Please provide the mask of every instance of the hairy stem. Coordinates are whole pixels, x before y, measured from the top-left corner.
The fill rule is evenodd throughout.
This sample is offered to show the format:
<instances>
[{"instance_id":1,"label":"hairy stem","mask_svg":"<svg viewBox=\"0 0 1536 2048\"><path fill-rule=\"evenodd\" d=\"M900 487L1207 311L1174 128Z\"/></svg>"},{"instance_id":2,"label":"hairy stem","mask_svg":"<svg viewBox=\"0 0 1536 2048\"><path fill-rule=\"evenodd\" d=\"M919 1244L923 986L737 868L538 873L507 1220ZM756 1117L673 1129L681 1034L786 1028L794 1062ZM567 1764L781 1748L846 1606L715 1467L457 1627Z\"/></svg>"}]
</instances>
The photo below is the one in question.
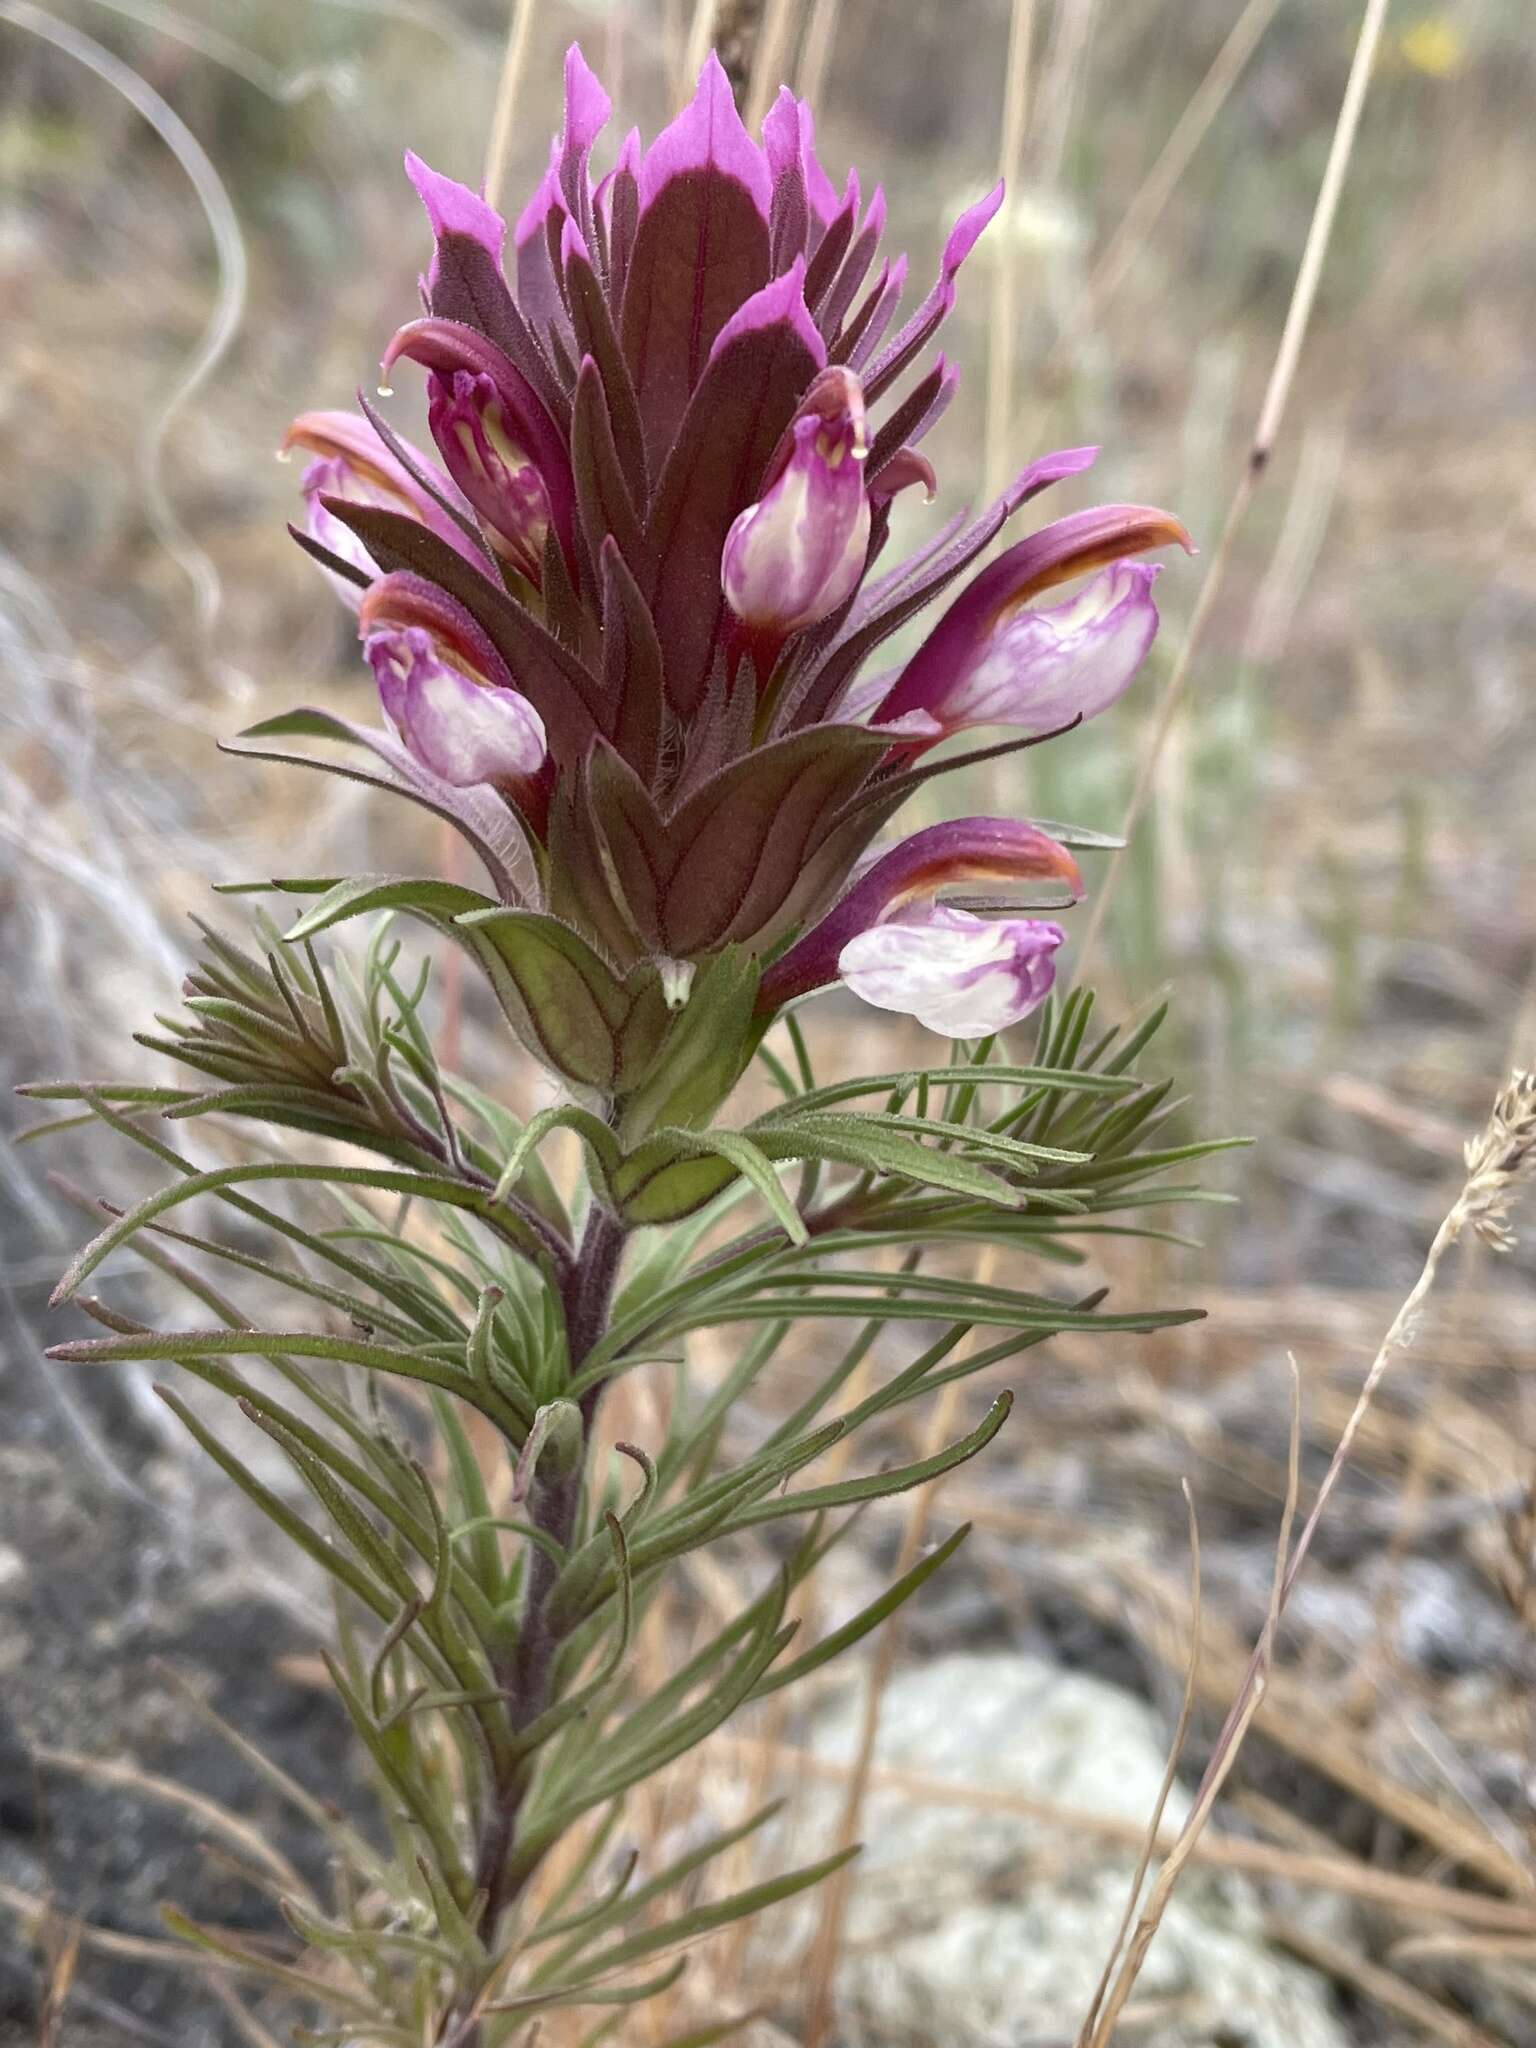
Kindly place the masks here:
<instances>
[{"instance_id":1,"label":"hairy stem","mask_svg":"<svg viewBox=\"0 0 1536 2048\"><path fill-rule=\"evenodd\" d=\"M523 1612L516 1645L499 1676L510 1707L514 1733L528 1726L550 1703L555 1660L561 1638L548 1619L548 1603L559 1569L555 1557L540 1546L530 1548ZM626 1234L624 1225L594 1201L576 1258L569 1268L563 1290L570 1372L574 1375L604 1334ZM496 1782L481 1820L476 1853L476 1886L487 1898L481 1925L482 1938L494 1955L498 1925L526 1879L527 1871L513 1872L512 1857L519 1815L532 1779L532 1759L525 1759ZM542 1482L536 1476L529 1503L530 1518L564 1550L570 1547L577 1525L585 1466L584 1450L561 1476ZM583 1398L582 1411L588 1440L601 1392L600 1384ZM471 2022L470 2030L451 2037L463 2048L477 2048L478 2030Z\"/></svg>"}]
</instances>

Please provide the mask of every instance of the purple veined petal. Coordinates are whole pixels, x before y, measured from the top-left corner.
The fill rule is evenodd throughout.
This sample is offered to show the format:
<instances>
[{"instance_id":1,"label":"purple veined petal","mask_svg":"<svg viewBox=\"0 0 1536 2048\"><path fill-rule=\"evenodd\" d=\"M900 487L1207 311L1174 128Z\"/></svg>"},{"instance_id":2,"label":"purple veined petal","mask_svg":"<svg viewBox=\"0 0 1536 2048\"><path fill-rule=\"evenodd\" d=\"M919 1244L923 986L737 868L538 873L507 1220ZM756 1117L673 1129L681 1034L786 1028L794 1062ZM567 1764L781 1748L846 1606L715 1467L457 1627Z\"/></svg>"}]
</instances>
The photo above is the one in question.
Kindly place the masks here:
<instances>
[{"instance_id":1,"label":"purple veined petal","mask_svg":"<svg viewBox=\"0 0 1536 2048\"><path fill-rule=\"evenodd\" d=\"M939 277L927 298L869 368L866 381L871 397L877 396L921 349L948 316L956 300L955 281L961 267L1003 202L1004 190L1001 180L987 195L963 212L950 232L942 252Z\"/></svg>"},{"instance_id":2,"label":"purple veined petal","mask_svg":"<svg viewBox=\"0 0 1536 2048\"><path fill-rule=\"evenodd\" d=\"M472 189L432 170L422 159L409 150L405 156L405 169L426 211L435 240L451 234L463 235L478 242L499 266L502 258L507 226L501 215ZM435 252L426 283L429 295L437 282L438 258Z\"/></svg>"},{"instance_id":3,"label":"purple veined petal","mask_svg":"<svg viewBox=\"0 0 1536 2048\"><path fill-rule=\"evenodd\" d=\"M1145 506L1109 505L1066 516L1012 546L971 581L916 652L878 713L879 719L895 718L912 709L927 709L945 723L943 705L1017 611L1046 590L1128 556L1176 543L1193 553L1193 544L1183 524L1167 513Z\"/></svg>"},{"instance_id":4,"label":"purple veined petal","mask_svg":"<svg viewBox=\"0 0 1536 2048\"><path fill-rule=\"evenodd\" d=\"M717 56L712 51L704 63L692 101L657 137L643 156L640 174L640 198L642 215L672 179L690 172L709 170L735 180L747 190L766 223L772 201L772 182L765 154L751 139L741 119L727 75Z\"/></svg>"},{"instance_id":5,"label":"purple veined petal","mask_svg":"<svg viewBox=\"0 0 1536 2048\"><path fill-rule=\"evenodd\" d=\"M1151 592L1160 567L1122 560L1101 571L1061 606L1015 611L941 701L928 707L943 734L981 725L1005 725L1034 736L1052 732L1105 711L1126 691L1144 661L1158 630L1158 611Z\"/></svg>"},{"instance_id":6,"label":"purple veined petal","mask_svg":"<svg viewBox=\"0 0 1536 2048\"><path fill-rule=\"evenodd\" d=\"M539 472L514 437L515 429L505 416L493 379L459 370L446 377L433 372L429 380L428 424L453 478L478 517L492 548L535 587L540 585L545 545L551 519L550 499Z\"/></svg>"},{"instance_id":7,"label":"purple veined petal","mask_svg":"<svg viewBox=\"0 0 1536 2048\"><path fill-rule=\"evenodd\" d=\"M790 327L804 344L819 370L826 364L826 347L811 317L804 295L805 260L798 257L789 270L749 297L723 325L712 344L708 360L713 361L737 338L752 331L782 324Z\"/></svg>"},{"instance_id":8,"label":"purple veined petal","mask_svg":"<svg viewBox=\"0 0 1536 2048\"><path fill-rule=\"evenodd\" d=\"M1054 954L1066 937L1061 927L1050 921L1008 918L988 919L941 905L901 914L856 936L842 950L838 963L840 976L853 993L877 1008L911 1015L931 1031L957 1040L986 1037L1018 1024L1042 1003L1055 979Z\"/></svg>"},{"instance_id":9,"label":"purple veined petal","mask_svg":"<svg viewBox=\"0 0 1536 2048\"><path fill-rule=\"evenodd\" d=\"M547 494L550 519L560 539L568 563L575 564L574 526L575 496L568 447L532 386L504 353L477 330L456 322L426 318L408 324L394 336L384 357L384 371L403 356L445 380L460 372L490 381L503 417L506 440L527 458ZM446 447L442 450L452 469L454 459ZM464 489L464 476L455 477Z\"/></svg>"},{"instance_id":10,"label":"purple veined petal","mask_svg":"<svg viewBox=\"0 0 1536 2048\"><path fill-rule=\"evenodd\" d=\"M1082 876L1072 853L1038 828L1024 821L993 817L969 817L922 829L875 859L820 922L798 940L763 976L760 1006L771 1009L836 979L842 950L861 933L917 903L933 901L941 890L975 882L1013 883L1036 880L1062 881L1074 897L1082 894Z\"/></svg>"},{"instance_id":11,"label":"purple veined petal","mask_svg":"<svg viewBox=\"0 0 1536 2048\"><path fill-rule=\"evenodd\" d=\"M459 789L485 784L515 786L538 774L546 757L544 728L531 704L512 689L477 682L443 658L438 642L424 628L392 625L366 634L364 651L376 677L382 706L411 755L431 773Z\"/></svg>"}]
</instances>

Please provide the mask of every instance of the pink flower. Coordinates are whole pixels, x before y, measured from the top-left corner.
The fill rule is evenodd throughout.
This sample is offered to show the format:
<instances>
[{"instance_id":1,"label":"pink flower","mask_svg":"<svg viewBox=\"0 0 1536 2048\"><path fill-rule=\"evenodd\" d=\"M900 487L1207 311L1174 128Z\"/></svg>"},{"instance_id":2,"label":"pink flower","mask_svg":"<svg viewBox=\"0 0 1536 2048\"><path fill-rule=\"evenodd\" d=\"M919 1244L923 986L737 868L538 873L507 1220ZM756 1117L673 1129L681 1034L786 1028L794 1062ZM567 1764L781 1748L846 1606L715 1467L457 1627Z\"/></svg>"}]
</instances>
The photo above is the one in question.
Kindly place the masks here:
<instances>
[{"instance_id":1,"label":"pink flower","mask_svg":"<svg viewBox=\"0 0 1536 2048\"><path fill-rule=\"evenodd\" d=\"M989 919L942 904L903 911L851 938L838 955L841 980L861 999L879 1008L910 1014L931 1031L952 1038L979 1038L1019 1023L1043 1001L1054 981L1054 954L1066 935L1055 922L1016 918Z\"/></svg>"},{"instance_id":2,"label":"pink flower","mask_svg":"<svg viewBox=\"0 0 1536 2048\"><path fill-rule=\"evenodd\" d=\"M1066 517L1021 541L985 569L955 601L873 711L870 722L879 726L921 712L933 721L933 738L983 723L1009 725L1038 736L1093 716L1115 702L1133 679L1155 636L1159 617L1150 592L1158 571L1125 558L1173 542L1191 549L1190 537L1178 521L1152 507L1109 505ZM1108 563L1107 567L1064 605L1026 610L1032 597Z\"/></svg>"},{"instance_id":3,"label":"pink flower","mask_svg":"<svg viewBox=\"0 0 1536 2048\"><path fill-rule=\"evenodd\" d=\"M938 902L939 891L966 883L1058 880L1077 894L1082 881L1073 855L1037 827L1009 819L974 817L930 827L911 836L872 864L830 912L771 968L761 984L761 1007L770 1008L838 979L875 1006L911 1014L936 1032L953 1037L980 1037L1018 1022L1043 1000L1055 974L1051 957L1065 936L1059 926L1027 917L986 918Z\"/></svg>"},{"instance_id":4,"label":"pink flower","mask_svg":"<svg viewBox=\"0 0 1536 2048\"><path fill-rule=\"evenodd\" d=\"M365 654L374 672L384 713L413 757L439 779L460 789L485 784L514 790L539 774L547 758L544 727L532 705L513 686L503 661L466 611L434 586L404 571L376 582L363 600L359 618Z\"/></svg>"},{"instance_id":5,"label":"pink flower","mask_svg":"<svg viewBox=\"0 0 1536 2048\"><path fill-rule=\"evenodd\" d=\"M871 510L863 475L866 447L863 393L852 372L834 367L818 377L790 428L781 462L771 466L764 496L739 514L728 533L722 557L722 587L731 609L747 628L782 638L831 614L851 596L863 575L869 544Z\"/></svg>"}]
</instances>

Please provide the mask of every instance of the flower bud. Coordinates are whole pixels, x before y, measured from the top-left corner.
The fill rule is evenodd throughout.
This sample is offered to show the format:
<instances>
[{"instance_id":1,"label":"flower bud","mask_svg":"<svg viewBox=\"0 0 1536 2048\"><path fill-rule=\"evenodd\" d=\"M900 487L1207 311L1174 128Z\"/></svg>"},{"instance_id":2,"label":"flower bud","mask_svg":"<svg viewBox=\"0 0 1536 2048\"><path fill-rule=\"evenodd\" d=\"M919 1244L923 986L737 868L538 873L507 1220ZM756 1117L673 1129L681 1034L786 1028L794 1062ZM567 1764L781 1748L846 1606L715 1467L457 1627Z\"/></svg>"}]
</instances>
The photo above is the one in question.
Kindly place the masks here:
<instances>
[{"instance_id":1,"label":"flower bud","mask_svg":"<svg viewBox=\"0 0 1536 2048\"><path fill-rule=\"evenodd\" d=\"M727 535L721 566L723 592L734 614L751 630L780 638L827 617L851 596L862 575L868 551L871 513L862 470L866 454L863 395L856 376L834 367L818 378L769 470L770 482L762 498L738 516Z\"/></svg>"}]
</instances>

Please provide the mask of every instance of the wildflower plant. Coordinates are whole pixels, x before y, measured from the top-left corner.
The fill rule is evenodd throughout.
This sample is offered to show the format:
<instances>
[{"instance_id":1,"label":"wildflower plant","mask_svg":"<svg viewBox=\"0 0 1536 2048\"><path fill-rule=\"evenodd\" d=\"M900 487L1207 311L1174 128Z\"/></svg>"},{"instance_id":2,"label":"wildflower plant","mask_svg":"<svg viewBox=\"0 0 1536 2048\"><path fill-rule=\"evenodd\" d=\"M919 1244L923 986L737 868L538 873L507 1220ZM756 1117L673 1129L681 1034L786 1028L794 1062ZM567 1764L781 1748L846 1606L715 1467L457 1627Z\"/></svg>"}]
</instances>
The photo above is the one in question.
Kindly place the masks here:
<instances>
[{"instance_id":1,"label":"wildflower plant","mask_svg":"<svg viewBox=\"0 0 1536 2048\"><path fill-rule=\"evenodd\" d=\"M1114 504L1056 519L974 566L1037 494L1090 466L1091 448L1037 458L980 517L949 520L898 565L884 565L895 497L934 483L921 445L957 382L932 345L1000 189L955 223L935 283L902 318L906 261L881 254L884 200L822 170L807 108L785 92L753 141L714 59L671 127L594 167L609 101L574 48L549 168L512 231L479 195L407 158L434 237L423 307L383 351L386 373L423 372L434 456L409 445L376 406L301 414L287 441L308 454L300 541L353 611L381 706L377 724L310 707L254 727L246 751L341 773L425 807L466 842L478 882L390 873L262 884L299 900L297 920L258 914L245 944L209 930L181 1012L142 1041L192 1074L181 1087L46 1084L168 1169L162 1190L110 1218L59 1288L109 1333L54 1347L65 1361L173 1360L282 1451L311 1504L305 1515L171 1386L162 1394L196 1439L336 1586L337 1635L327 1663L380 1790L381 1833L328 1816L334 1889L283 1895L295 1942L284 1960L184 1919L183 1932L294 1999L315 2040L491 2048L572 2007L589 2030L673 1980L691 1937L816 1882L830 1861L722 1898L711 1865L767 1816L673 1852L624 1840L624 1797L753 1701L817 1670L911 1596L963 1531L829 1636L798 1642L789 1605L860 1504L930 1479L982 1451L1007 1417L1005 1395L939 1454L904 1464L855 1448L831 1481L815 1461L940 1387L1069 1330L1108 1340L1184 1319L1072 1292L956 1277L952 1248L988 1241L1069 1277L1085 1233L1132 1229L1142 1207L1193 1193L1152 1178L1209 1148L1158 1142L1170 1087L1135 1071L1157 1025L1093 1032L1088 994L1050 994L1081 851L1107 842L1011 817L963 817L891 838L895 815L931 779L1064 733L1128 687L1157 630L1149 551L1188 542L1177 519ZM440 1062L393 923L403 915L470 956L506 1022L505 1059L546 1069L556 1099L528 1121ZM751 1600L648 1695L630 1677L632 1635L691 1552L778 1525ZM818 1082L799 1010L838 986L947 1040L917 1069ZM126 1247L189 1291L207 1326L151 1331L83 1290ZM658 1387L655 1439L598 1455L604 1396L642 1367ZM267 1128L257 1156L203 1171L164 1133L206 1117ZM804 1398L752 1401L790 1349L814 1363ZM705 1329L732 1333L726 1376L699 1381L686 1342ZM580 1145L580 1185L561 1187L544 1151L557 1128ZM194 1233L185 1205L213 1196L241 1229ZM882 674L881 648L934 609L910 659ZM360 917L377 920L359 959L326 936ZM1007 735L968 753L934 749L972 727ZM737 1106L750 1068L774 1100L751 1116ZM1034 1017L1028 1056L999 1037Z\"/></svg>"}]
</instances>

